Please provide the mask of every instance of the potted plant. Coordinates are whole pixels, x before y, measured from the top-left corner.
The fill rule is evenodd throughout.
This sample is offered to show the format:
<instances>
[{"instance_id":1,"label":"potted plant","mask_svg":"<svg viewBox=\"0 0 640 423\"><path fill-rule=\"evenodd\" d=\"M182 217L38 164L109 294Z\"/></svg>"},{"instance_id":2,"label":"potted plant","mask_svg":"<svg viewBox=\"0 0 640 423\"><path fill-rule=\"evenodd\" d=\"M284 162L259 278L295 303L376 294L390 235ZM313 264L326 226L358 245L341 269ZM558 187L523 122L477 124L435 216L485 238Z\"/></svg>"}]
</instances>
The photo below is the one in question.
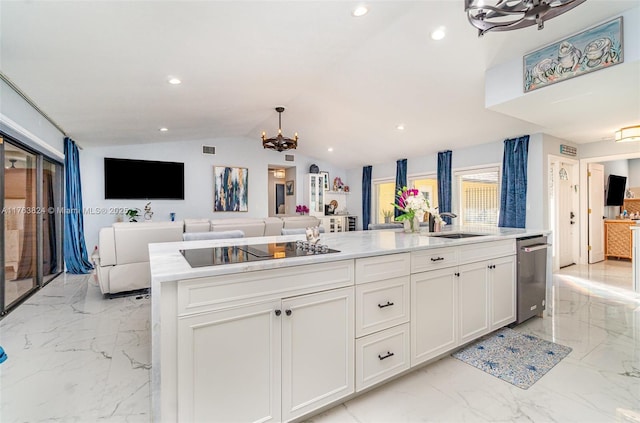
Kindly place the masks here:
<instances>
[{"instance_id":1,"label":"potted plant","mask_svg":"<svg viewBox=\"0 0 640 423\"><path fill-rule=\"evenodd\" d=\"M391 223L391 219L393 216L393 210L390 210L386 209L388 210L383 210L384 222L385 223Z\"/></svg>"},{"instance_id":2,"label":"potted plant","mask_svg":"<svg viewBox=\"0 0 640 423\"><path fill-rule=\"evenodd\" d=\"M126 215L128 216L129 220L129 222L137 222L137 218L141 217L140 216L141 210L137 208L131 208L127 210Z\"/></svg>"}]
</instances>

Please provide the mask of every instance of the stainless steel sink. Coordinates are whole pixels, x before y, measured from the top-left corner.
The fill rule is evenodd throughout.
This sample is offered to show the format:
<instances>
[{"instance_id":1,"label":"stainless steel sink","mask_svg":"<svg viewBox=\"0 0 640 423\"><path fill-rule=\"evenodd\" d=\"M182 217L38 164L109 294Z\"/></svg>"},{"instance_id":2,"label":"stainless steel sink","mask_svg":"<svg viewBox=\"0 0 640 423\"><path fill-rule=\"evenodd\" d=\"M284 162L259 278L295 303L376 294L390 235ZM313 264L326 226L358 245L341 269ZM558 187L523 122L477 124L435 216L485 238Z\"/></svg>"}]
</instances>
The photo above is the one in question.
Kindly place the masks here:
<instances>
[{"instance_id":1,"label":"stainless steel sink","mask_svg":"<svg viewBox=\"0 0 640 423\"><path fill-rule=\"evenodd\" d=\"M459 239L473 237L481 236L485 236L486 234L463 233L462 233L450 233L452 234L447 234L431 235L432 237L436 237L452 239Z\"/></svg>"}]
</instances>

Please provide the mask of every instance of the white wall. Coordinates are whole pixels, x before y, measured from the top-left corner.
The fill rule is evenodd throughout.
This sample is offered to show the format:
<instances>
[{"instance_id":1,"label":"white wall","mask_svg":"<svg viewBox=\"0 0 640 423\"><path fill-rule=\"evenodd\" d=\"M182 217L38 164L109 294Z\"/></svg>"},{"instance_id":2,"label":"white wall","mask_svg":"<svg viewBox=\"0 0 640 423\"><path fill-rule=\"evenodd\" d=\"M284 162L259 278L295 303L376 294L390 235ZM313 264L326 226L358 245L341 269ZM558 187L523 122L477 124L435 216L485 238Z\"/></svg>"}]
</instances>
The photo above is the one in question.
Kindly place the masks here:
<instances>
[{"instance_id":1,"label":"white wall","mask_svg":"<svg viewBox=\"0 0 640 423\"><path fill-rule=\"evenodd\" d=\"M628 168L629 172L628 187L640 187L640 159L628 159Z\"/></svg>"},{"instance_id":2,"label":"white wall","mask_svg":"<svg viewBox=\"0 0 640 423\"><path fill-rule=\"evenodd\" d=\"M303 175L307 173L310 165L315 162L322 170L328 170L333 174L346 174L343 170L327 163L321 162L294 152L286 152L295 156L295 162L285 162L283 153L263 149L259 140L244 138L217 138L217 139L120 146L86 147L80 154L82 184L83 190L83 205L87 210L107 209L107 214L96 214L86 213L84 217L86 242L89 251L97 244L99 228L111 225L116 219L116 214L108 212L110 208L143 208L147 201L143 200L104 200L104 166L103 161L105 157L181 162L185 162L185 200L151 200L154 221L169 220L169 212L175 212L177 221L187 218L204 218L265 217L269 215L269 185L268 169L269 165L296 166L296 199L298 204L303 203L303 186L298 182L304 180ZM248 212L213 212L213 165L220 166L247 167L249 171L248 189L249 193ZM216 146L216 155L201 155L201 145Z\"/></svg>"},{"instance_id":3,"label":"white wall","mask_svg":"<svg viewBox=\"0 0 640 423\"><path fill-rule=\"evenodd\" d=\"M10 136L23 143L33 149L45 155L60 161L64 161L64 135L54 126L39 113L29 105L26 101L11 89L4 81L0 80L0 130Z\"/></svg>"}]
</instances>

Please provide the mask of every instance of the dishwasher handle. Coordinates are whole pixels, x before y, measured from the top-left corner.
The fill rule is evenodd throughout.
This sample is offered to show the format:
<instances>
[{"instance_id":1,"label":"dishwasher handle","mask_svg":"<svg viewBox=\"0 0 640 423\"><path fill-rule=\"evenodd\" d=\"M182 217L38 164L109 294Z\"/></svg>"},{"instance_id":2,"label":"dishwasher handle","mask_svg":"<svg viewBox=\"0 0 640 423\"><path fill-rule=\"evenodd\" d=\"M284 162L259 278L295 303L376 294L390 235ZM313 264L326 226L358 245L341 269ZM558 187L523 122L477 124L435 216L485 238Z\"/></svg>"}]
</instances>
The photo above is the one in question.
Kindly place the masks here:
<instances>
[{"instance_id":1,"label":"dishwasher handle","mask_svg":"<svg viewBox=\"0 0 640 423\"><path fill-rule=\"evenodd\" d=\"M544 244L538 244L525 247L521 247L522 252L532 252L542 250L551 247L551 244L546 243Z\"/></svg>"}]
</instances>

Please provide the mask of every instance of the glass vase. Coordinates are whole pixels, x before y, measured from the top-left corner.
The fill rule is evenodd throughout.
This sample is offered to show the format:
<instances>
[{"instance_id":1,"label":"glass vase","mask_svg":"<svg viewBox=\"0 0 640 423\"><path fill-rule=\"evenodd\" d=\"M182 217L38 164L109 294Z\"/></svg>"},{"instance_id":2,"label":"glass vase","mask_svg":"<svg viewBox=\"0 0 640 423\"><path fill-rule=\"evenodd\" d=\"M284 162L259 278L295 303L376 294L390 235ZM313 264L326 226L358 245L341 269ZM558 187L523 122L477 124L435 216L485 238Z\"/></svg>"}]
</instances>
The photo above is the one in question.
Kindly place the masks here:
<instances>
[{"instance_id":1,"label":"glass vase","mask_svg":"<svg viewBox=\"0 0 640 423\"><path fill-rule=\"evenodd\" d=\"M420 226L418 218L415 215L413 218L409 218L404 220L403 222L404 226L404 230L406 233L410 233L419 232L420 230Z\"/></svg>"}]
</instances>

